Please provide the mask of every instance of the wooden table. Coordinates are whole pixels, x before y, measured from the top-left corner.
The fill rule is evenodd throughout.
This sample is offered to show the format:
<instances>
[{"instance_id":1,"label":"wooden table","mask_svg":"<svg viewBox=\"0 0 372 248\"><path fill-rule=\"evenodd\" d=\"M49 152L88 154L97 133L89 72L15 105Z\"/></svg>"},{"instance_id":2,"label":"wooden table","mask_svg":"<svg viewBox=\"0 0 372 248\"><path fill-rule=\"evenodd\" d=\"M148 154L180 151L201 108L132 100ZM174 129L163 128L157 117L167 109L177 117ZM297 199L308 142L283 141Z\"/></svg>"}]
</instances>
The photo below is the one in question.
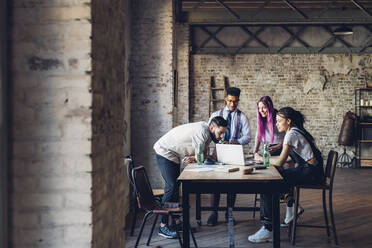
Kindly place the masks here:
<instances>
[{"instance_id":1,"label":"wooden table","mask_svg":"<svg viewBox=\"0 0 372 248\"><path fill-rule=\"evenodd\" d=\"M275 168L271 166L263 170L255 170L252 174L242 175L241 171L226 173L228 172L207 171L203 172L187 171L189 169L194 168L198 165L193 164L189 164L183 171L178 179L182 184L183 223L183 247L190 247L189 231L189 207L189 194L206 193L235 193L242 194L265 193L271 193L273 198L272 208L273 226L273 247L280 247L280 230L279 195L282 190L282 182L283 178ZM230 247L234 247L234 239L232 217L232 206L228 206L229 220L229 227Z\"/></svg>"}]
</instances>

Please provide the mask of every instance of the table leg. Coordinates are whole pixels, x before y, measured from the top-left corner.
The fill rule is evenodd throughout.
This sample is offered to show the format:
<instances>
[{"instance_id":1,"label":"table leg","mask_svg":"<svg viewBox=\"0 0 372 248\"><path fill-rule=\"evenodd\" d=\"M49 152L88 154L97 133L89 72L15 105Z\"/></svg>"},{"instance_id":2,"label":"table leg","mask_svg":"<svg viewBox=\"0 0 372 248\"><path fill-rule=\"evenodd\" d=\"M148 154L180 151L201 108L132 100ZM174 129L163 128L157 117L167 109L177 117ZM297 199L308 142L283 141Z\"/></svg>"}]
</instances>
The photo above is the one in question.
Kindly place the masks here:
<instances>
[{"instance_id":1,"label":"table leg","mask_svg":"<svg viewBox=\"0 0 372 248\"><path fill-rule=\"evenodd\" d=\"M185 248L189 248L190 246L190 242L189 229L190 225L189 220L189 208L190 210L189 201L189 193L187 190L187 186L188 185L184 184L182 186L182 194L183 214L183 243L182 247Z\"/></svg>"},{"instance_id":2,"label":"table leg","mask_svg":"<svg viewBox=\"0 0 372 248\"><path fill-rule=\"evenodd\" d=\"M273 193L272 196L272 212L273 230L273 247L276 248L280 248L280 217L279 198L279 193Z\"/></svg>"},{"instance_id":3,"label":"table leg","mask_svg":"<svg viewBox=\"0 0 372 248\"><path fill-rule=\"evenodd\" d=\"M200 227L201 225L201 195L202 194L198 193L196 195L196 217L197 223Z\"/></svg>"},{"instance_id":4,"label":"table leg","mask_svg":"<svg viewBox=\"0 0 372 248\"><path fill-rule=\"evenodd\" d=\"M234 248L235 247L234 242L234 227L233 223L232 208L233 210L232 206L228 206L228 223L229 235L229 239L230 243L229 246L230 248Z\"/></svg>"}]
</instances>

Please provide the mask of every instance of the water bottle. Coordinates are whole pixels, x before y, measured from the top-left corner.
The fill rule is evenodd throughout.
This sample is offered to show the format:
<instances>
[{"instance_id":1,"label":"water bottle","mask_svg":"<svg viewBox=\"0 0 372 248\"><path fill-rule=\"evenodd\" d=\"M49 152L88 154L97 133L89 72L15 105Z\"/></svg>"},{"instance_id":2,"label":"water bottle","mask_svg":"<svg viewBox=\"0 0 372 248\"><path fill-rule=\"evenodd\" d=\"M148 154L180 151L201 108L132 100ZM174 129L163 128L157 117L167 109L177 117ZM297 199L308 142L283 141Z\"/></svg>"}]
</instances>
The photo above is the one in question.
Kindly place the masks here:
<instances>
[{"instance_id":1,"label":"water bottle","mask_svg":"<svg viewBox=\"0 0 372 248\"><path fill-rule=\"evenodd\" d=\"M197 163L198 165L202 165L204 162L204 155L203 146L204 145L200 144L198 149L197 158Z\"/></svg>"},{"instance_id":2,"label":"water bottle","mask_svg":"<svg viewBox=\"0 0 372 248\"><path fill-rule=\"evenodd\" d=\"M266 168L267 167L270 165L270 154L268 149L269 145L266 143L264 144L263 159L263 164Z\"/></svg>"}]
</instances>

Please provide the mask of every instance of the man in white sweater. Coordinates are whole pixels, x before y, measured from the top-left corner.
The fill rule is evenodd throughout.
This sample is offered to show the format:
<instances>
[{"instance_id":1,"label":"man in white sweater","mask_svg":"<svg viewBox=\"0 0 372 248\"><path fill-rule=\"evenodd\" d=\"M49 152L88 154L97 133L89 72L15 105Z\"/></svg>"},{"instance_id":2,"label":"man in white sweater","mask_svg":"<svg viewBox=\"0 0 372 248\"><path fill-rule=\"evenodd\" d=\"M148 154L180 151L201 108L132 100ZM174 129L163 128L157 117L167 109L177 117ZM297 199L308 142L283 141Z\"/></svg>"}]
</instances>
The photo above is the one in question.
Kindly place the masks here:
<instances>
[{"instance_id":1,"label":"man in white sweater","mask_svg":"<svg viewBox=\"0 0 372 248\"><path fill-rule=\"evenodd\" d=\"M156 155L157 163L163 178L165 181L164 194L162 199L162 203L169 202L179 202L179 183L176 181L180 174L180 168L181 158L183 163L193 163L197 161L196 157L199 147L202 146L205 154L211 141L218 143L223 137L226 131L227 122L223 117L217 116L211 120L209 125L205 122L199 122L186 124L178 126L172 129L163 136L154 144L154 148ZM162 215L160 227L158 235L168 238L177 238L176 231L168 227L168 215Z\"/></svg>"}]
</instances>

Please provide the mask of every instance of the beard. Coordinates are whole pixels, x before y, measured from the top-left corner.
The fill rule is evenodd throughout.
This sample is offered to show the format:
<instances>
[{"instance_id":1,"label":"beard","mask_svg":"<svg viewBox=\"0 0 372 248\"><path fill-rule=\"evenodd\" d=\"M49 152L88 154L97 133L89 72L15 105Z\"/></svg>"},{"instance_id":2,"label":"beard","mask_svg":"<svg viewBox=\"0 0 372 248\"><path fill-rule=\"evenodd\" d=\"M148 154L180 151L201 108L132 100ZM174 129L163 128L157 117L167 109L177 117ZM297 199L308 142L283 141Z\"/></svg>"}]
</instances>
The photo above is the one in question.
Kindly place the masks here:
<instances>
[{"instance_id":1,"label":"beard","mask_svg":"<svg viewBox=\"0 0 372 248\"><path fill-rule=\"evenodd\" d=\"M219 141L216 137L214 133L210 132L210 134L211 138L214 143L218 143Z\"/></svg>"}]
</instances>

